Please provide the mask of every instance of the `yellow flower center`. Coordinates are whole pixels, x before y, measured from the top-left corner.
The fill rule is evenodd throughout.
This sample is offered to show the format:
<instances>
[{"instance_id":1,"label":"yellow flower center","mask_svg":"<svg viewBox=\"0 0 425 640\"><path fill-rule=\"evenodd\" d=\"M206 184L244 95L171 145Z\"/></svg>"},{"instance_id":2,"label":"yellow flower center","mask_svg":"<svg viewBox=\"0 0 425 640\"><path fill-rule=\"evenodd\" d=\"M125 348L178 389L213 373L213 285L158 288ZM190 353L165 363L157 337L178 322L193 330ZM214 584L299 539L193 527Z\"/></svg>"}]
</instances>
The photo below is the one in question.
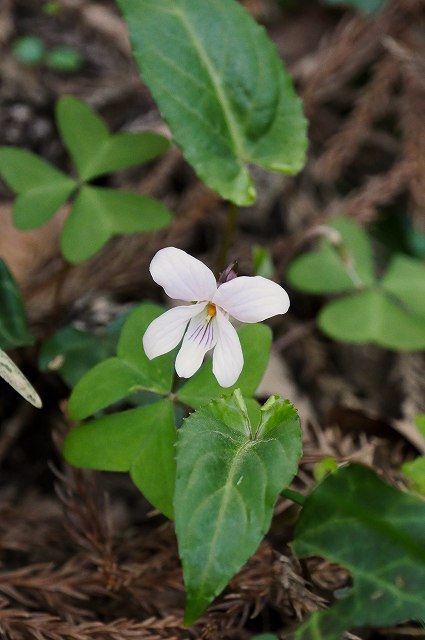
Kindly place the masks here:
<instances>
[{"instance_id":1,"label":"yellow flower center","mask_svg":"<svg viewBox=\"0 0 425 640\"><path fill-rule=\"evenodd\" d=\"M210 319L214 317L216 314L216 308L215 304L211 303L208 304L207 314Z\"/></svg>"}]
</instances>

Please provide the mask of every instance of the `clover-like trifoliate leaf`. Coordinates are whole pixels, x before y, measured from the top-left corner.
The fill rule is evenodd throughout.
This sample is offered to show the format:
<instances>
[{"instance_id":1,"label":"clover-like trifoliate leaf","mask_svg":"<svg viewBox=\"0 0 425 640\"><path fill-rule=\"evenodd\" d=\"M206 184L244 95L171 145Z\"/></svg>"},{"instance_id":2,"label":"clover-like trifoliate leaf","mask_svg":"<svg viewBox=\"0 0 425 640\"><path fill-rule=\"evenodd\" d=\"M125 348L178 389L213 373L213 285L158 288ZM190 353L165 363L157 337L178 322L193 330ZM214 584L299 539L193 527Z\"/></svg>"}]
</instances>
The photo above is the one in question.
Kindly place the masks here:
<instances>
[{"instance_id":1,"label":"clover-like trifoliate leaf","mask_svg":"<svg viewBox=\"0 0 425 640\"><path fill-rule=\"evenodd\" d=\"M294 550L299 555L321 556L341 565L351 572L353 583L329 609L313 614L291 637L295 640L340 640L344 631L352 628L394 625L406 620L423 620L425 604L425 501L411 494L400 491L382 481L374 472L358 465L342 467L322 482L306 500L295 530Z\"/></svg>"},{"instance_id":2,"label":"clover-like trifoliate leaf","mask_svg":"<svg viewBox=\"0 0 425 640\"><path fill-rule=\"evenodd\" d=\"M341 292L372 285L374 280L373 259L370 241L366 233L359 225L349 218L338 217L328 222L328 226L337 231L340 235L341 242L332 244L329 238L325 237L321 239L319 248L301 255L291 262L287 274L288 279L292 286L307 292L317 294Z\"/></svg>"},{"instance_id":3,"label":"clover-like trifoliate leaf","mask_svg":"<svg viewBox=\"0 0 425 640\"><path fill-rule=\"evenodd\" d=\"M172 501L175 482L175 448L176 432L174 424L173 407L169 400L162 400L153 404L95 419L72 429L65 439L63 452L67 461L78 467L109 471L129 471L134 483L151 503L168 517L173 517Z\"/></svg>"},{"instance_id":4,"label":"clover-like trifoliate leaf","mask_svg":"<svg viewBox=\"0 0 425 640\"><path fill-rule=\"evenodd\" d=\"M241 205L250 205L255 199L255 190L248 168L249 164L256 164L267 169L295 174L304 166L306 145L306 124L299 100L276 49L264 31L236 0L213 0L201 2L194 0L117 0L129 27L134 54L143 79L150 89L185 156L203 181L225 198Z\"/></svg>"},{"instance_id":5,"label":"clover-like trifoliate leaf","mask_svg":"<svg viewBox=\"0 0 425 640\"><path fill-rule=\"evenodd\" d=\"M393 258L381 282L382 288L401 302L405 309L425 322L425 265L420 261L400 254Z\"/></svg>"},{"instance_id":6,"label":"clover-like trifoliate leaf","mask_svg":"<svg viewBox=\"0 0 425 640\"><path fill-rule=\"evenodd\" d=\"M95 255L113 235L156 230L167 226L171 220L171 212L157 200L134 193L112 189L85 185L81 188L73 204L71 212L64 225L61 238L61 247L64 255L71 263L78 263Z\"/></svg>"},{"instance_id":7,"label":"clover-like trifoliate leaf","mask_svg":"<svg viewBox=\"0 0 425 640\"><path fill-rule=\"evenodd\" d=\"M228 395L234 389L239 388L244 396L249 397L253 396L263 377L269 358L272 339L272 334L270 328L262 324L249 324L241 327L238 332L244 357L244 367L238 380L232 387L224 389L220 386L212 372L212 358L208 359L194 376L184 383L177 393L178 399L192 407L198 408L215 398L221 397L224 393Z\"/></svg>"},{"instance_id":8,"label":"clover-like trifoliate leaf","mask_svg":"<svg viewBox=\"0 0 425 640\"><path fill-rule=\"evenodd\" d=\"M62 139L67 147L76 165L80 178L84 180L88 180L101 175L146 162L165 152L169 145L169 141L163 136L150 132L126 133L111 134L102 118L95 113L86 103L72 96L66 96L59 99L56 108L56 116Z\"/></svg>"},{"instance_id":9,"label":"clover-like trifoliate leaf","mask_svg":"<svg viewBox=\"0 0 425 640\"><path fill-rule=\"evenodd\" d=\"M15 225L22 230L27 230L36 228L47 222L77 187L76 182L33 153L26 150L14 147L0 147L0 175L7 184L18 194L13 207L13 217Z\"/></svg>"},{"instance_id":10,"label":"clover-like trifoliate leaf","mask_svg":"<svg viewBox=\"0 0 425 640\"><path fill-rule=\"evenodd\" d=\"M352 294L328 303L319 314L318 323L321 330L330 337L341 341L359 343L372 343L387 348L409 351L410 350L425 349L425 321L410 313L395 299L390 297L383 291L377 288Z\"/></svg>"},{"instance_id":11,"label":"clover-like trifoliate leaf","mask_svg":"<svg viewBox=\"0 0 425 640\"><path fill-rule=\"evenodd\" d=\"M276 499L280 492L289 485L296 472L301 451L301 431L297 414L291 403L273 395L261 409L260 425L252 424L241 394L237 389L230 397L214 401L191 414L178 433L177 456L177 478L174 504L177 534L187 593L185 620L188 625L195 620L255 551L269 527Z\"/></svg>"},{"instance_id":12,"label":"clover-like trifoliate leaf","mask_svg":"<svg viewBox=\"0 0 425 640\"><path fill-rule=\"evenodd\" d=\"M169 353L149 361L145 354L142 343L142 337L149 324L164 311L161 307L151 304L143 304L131 313L122 330L118 344L117 356L103 361L85 374L78 382L71 395L68 405L69 415L76 420L81 420L114 403L125 398L137 390L144 389L162 395L169 393L171 389L173 376L173 354Z\"/></svg>"}]
</instances>

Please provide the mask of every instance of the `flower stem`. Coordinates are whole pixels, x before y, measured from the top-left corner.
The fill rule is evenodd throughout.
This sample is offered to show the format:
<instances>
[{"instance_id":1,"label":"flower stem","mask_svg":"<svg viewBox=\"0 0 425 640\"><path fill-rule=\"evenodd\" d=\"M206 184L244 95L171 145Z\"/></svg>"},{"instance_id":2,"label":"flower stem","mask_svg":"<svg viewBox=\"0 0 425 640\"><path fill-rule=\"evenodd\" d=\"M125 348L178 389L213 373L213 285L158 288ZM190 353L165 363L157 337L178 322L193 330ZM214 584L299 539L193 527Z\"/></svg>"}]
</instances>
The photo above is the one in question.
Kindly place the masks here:
<instances>
[{"instance_id":1,"label":"flower stem","mask_svg":"<svg viewBox=\"0 0 425 640\"><path fill-rule=\"evenodd\" d=\"M227 265L228 259L227 257L229 249L232 243L236 227L238 212L238 207L233 203L228 203L228 212L225 229L216 264L216 272L219 273L224 270Z\"/></svg>"},{"instance_id":2,"label":"flower stem","mask_svg":"<svg viewBox=\"0 0 425 640\"><path fill-rule=\"evenodd\" d=\"M306 496L297 491L292 490L288 488L284 489L281 493L281 497L282 496L291 500L297 504L301 506L303 506L306 500Z\"/></svg>"}]
</instances>

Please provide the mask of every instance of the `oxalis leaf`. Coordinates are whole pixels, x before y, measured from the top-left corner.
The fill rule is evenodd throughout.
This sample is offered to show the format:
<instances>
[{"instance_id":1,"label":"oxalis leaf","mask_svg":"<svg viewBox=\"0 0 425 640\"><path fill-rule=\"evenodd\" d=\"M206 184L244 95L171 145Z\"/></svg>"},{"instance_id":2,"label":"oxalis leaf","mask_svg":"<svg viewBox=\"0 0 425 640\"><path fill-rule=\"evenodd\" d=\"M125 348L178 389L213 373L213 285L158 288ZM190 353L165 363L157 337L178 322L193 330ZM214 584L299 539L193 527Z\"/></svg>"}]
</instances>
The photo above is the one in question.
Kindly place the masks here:
<instances>
[{"instance_id":1,"label":"oxalis leaf","mask_svg":"<svg viewBox=\"0 0 425 640\"><path fill-rule=\"evenodd\" d=\"M75 163L81 179L88 180L101 175L148 161L165 152L169 145L169 140L153 132L127 133L111 134L102 118L96 113L84 102L72 96L64 96L58 100L56 108L56 117L62 138L70 153Z\"/></svg>"},{"instance_id":2,"label":"oxalis leaf","mask_svg":"<svg viewBox=\"0 0 425 640\"><path fill-rule=\"evenodd\" d=\"M159 229L168 225L171 220L171 215L168 209L157 200L134 193L102 187L97 187L86 185L81 188L72 206L71 212L64 225L61 240L61 248L64 256L72 263L77 263L88 259L94 255L116 234L129 234L137 232L147 232Z\"/></svg>"},{"instance_id":3,"label":"oxalis leaf","mask_svg":"<svg viewBox=\"0 0 425 640\"><path fill-rule=\"evenodd\" d=\"M41 158L26 150L13 147L0 147L0 175L3 179L18 195L14 203L13 210L14 224L21 230L27 230L36 228L46 223L66 201L70 195L78 186L76 182Z\"/></svg>"},{"instance_id":4,"label":"oxalis leaf","mask_svg":"<svg viewBox=\"0 0 425 640\"><path fill-rule=\"evenodd\" d=\"M135 391L144 389L162 395L168 394L171 390L173 374L173 355L169 353L152 360L148 359L143 349L141 337L151 322L163 312L163 308L157 305L149 304L142 304L131 313L125 323L119 338L116 357L112 357L102 361L87 372L79 381L72 392L68 406L68 412L72 419L79 420L84 419L102 409L130 395Z\"/></svg>"},{"instance_id":5,"label":"oxalis leaf","mask_svg":"<svg viewBox=\"0 0 425 640\"><path fill-rule=\"evenodd\" d=\"M174 490L175 474L175 441L176 435L172 404L169 400L162 400L154 404L98 418L76 427L69 432L65 440L63 452L67 461L78 467L111 471L128 471L134 483L151 503L169 517L173 516L172 498Z\"/></svg>"},{"instance_id":6,"label":"oxalis leaf","mask_svg":"<svg viewBox=\"0 0 425 640\"><path fill-rule=\"evenodd\" d=\"M337 231L340 238L340 243L331 243L329 237L322 237L319 248L299 256L292 261L289 267L287 275L291 284L295 287L313 294L330 293L336 293L372 285L374 280L373 258L371 244L366 232L355 222L349 218L337 217L328 222L329 232Z\"/></svg>"},{"instance_id":7,"label":"oxalis leaf","mask_svg":"<svg viewBox=\"0 0 425 640\"><path fill-rule=\"evenodd\" d=\"M294 640L339 640L343 632L354 627L393 625L406 620L418 620L424 616L425 603L425 501L413 495L400 491L383 482L373 471L358 465L344 467L325 479L307 500L296 527L294 549L297 554L322 556L347 568L352 573L353 585L338 602L329 609L312 615L293 635Z\"/></svg>"},{"instance_id":8,"label":"oxalis leaf","mask_svg":"<svg viewBox=\"0 0 425 640\"><path fill-rule=\"evenodd\" d=\"M400 350L417 350L425 348L425 321L412 314L394 297L390 297L383 291L377 288L363 291L354 294L331 302L325 306L319 314L318 323L323 332L335 339L357 343L372 343L385 347Z\"/></svg>"},{"instance_id":9,"label":"oxalis leaf","mask_svg":"<svg viewBox=\"0 0 425 640\"><path fill-rule=\"evenodd\" d=\"M259 426L251 425L246 407L240 391L236 390L231 397L212 402L189 416L178 433L177 456L177 478L174 504L179 551L182 560L187 596L185 623L191 624L255 551L269 526L277 496L290 483L296 472L301 451L301 431L297 414L291 403L273 395L261 409Z\"/></svg>"},{"instance_id":10,"label":"oxalis leaf","mask_svg":"<svg viewBox=\"0 0 425 640\"><path fill-rule=\"evenodd\" d=\"M255 191L248 169L250 163L272 170L293 174L303 168L306 146L306 122L302 114L301 104L276 50L264 31L235 0L117 0L129 27L134 54L144 80L150 89L185 156L203 180L223 197L241 205L250 205L255 199Z\"/></svg>"}]
</instances>

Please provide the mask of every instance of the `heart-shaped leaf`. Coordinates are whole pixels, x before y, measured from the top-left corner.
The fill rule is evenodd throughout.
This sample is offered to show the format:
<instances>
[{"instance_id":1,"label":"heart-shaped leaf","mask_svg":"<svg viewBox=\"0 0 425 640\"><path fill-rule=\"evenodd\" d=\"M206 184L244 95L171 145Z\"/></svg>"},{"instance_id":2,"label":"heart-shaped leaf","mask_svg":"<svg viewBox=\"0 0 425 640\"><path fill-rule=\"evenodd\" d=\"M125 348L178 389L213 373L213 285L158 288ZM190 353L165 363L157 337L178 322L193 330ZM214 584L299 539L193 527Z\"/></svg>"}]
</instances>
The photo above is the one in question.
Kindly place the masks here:
<instances>
[{"instance_id":1,"label":"heart-shaped leaf","mask_svg":"<svg viewBox=\"0 0 425 640\"><path fill-rule=\"evenodd\" d=\"M172 403L167 399L160 402L96 419L76 427L69 432L64 443L63 453L68 462L78 467L110 471L129 471L134 482L149 501L168 517L173 517L172 501L175 482L175 448L176 432L174 424Z\"/></svg>"},{"instance_id":2,"label":"heart-shaped leaf","mask_svg":"<svg viewBox=\"0 0 425 640\"><path fill-rule=\"evenodd\" d=\"M167 226L171 220L171 214L167 208L158 201L148 197L133 193L100 187L83 186L74 202L70 215L65 222L61 238L61 247L64 255L71 263L77 263L85 260L96 254L113 235L156 230Z\"/></svg>"},{"instance_id":3,"label":"heart-shaped leaf","mask_svg":"<svg viewBox=\"0 0 425 640\"><path fill-rule=\"evenodd\" d=\"M72 179L56 169L48 163L29 151L13 147L0 147L0 175L14 191L19 194L15 201L13 209L14 224L21 230L27 230L37 228L49 220L70 195L77 185Z\"/></svg>"},{"instance_id":4,"label":"heart-shaped leaf","mask_svg":"<svg viewBox=\"0 0 425 640\"><path fill-rule=\"evenodd\" d=\"M293 174L298 172L304 164L306 145L306 122L302 114L301 104L276 50L264 31L238 2L231 0L215 0L211 2L196 2L190 0L118 0L128 25L135 57L144 80L149 87L185 156L203 180L223 197L241 205L249 205L255 200L255 190L248 169L248 164L256 164L267 169Z\"/></svg>"},{"instance_id":5,"label":"heart-shaped leaf","mask_svg":"<svg viewBox=\"0 0 425 640\"><path fill-rule=\"evenodd\" d=\"M343 566L352 573L353 585L330 609L313 614L292 636L295 640L340 640L344 631L354 627L394 625L406 620L418 620L423 618L425 607L425 502L416 496L397 490L384 482L372 471L357 465L342 468L327 478L313 492L306 501L296 527L294 549L297 554L322 556Z\"/></svg>"},{"instance_id":6,"label":"heart-shaped leaf","mask_svg":"<svg viewBox=\"0 0 425 640\"><path fill-rule=\"evenodd\" d=\"M205 362L199 371L180 388L177 393L178 399L191 407L198 408L210 401L211 399L220 397L224 392L228 395L230 391L239 388L244 396L253 396L263 377L269 358L272 339L271 330L266 325L260 324L244 325L238 332L244 356L244 367L239 378L233 387L224 390L218 383L212 372L212 360L210 359Z\"/></svg>"},{"instance_id":7,"label":"heart-shaped leaf","mask_svg":"<svg viewBox=\"0 0 425 640\"><path fill-rule=\"evenodd\" d=\"M149 324L165 310L160 306L149 304L143 304L131 313L122 330L118 344L117 357L107 359L97 365L83 376L74 389L69 400L68 409L69 415L75 420L81 420L114 403L125 398L136 390L143 389L164 395L170 392L173 378L173 354L169 353L152 360L148 359L144 352L142 344L142 337Z\"/></svg>"},{"instance_id":8,"label":"heart-shaped leaf","mask_svg":"<svg viewBox=\"0 0 425 640\"><path fill-rule=\"evenodd\" d=\"M416 350L425 348L425 321L408 313L397 301L392 299L382 291L378 289L371 289L342 298L327 304L319 314L318 323L324 333L335 339L348 342L363 343L373 343L388 348L399 350Z\"/></svg>"},{"instance_id":9,"label":"heart-shaped leaf","mask_svg":"<svg viewBox=\"0 0 425 640\"><path fill-rule=\"evenodd\" d=\"M110 134L103 120L85 102L70 96L65 96L58 100L56 111L56 116L61 135L76 165L80 178L84 180L88 180L110 172L143 163L156 157L166 151L170 142L164 137L152 132Z\"/></svg>"},{"instance_id":10,"label":"heart-shaped leaf","mask_svg":"<svg viewBox=\"0 0 425 640\"><path fill-rule=\"evenodd\" d=\"M420 261L401 255L397 255L391 262L381 282L381 285L383 289L397 298L405 307L411 313L425 321L425 266Z\"/></svg>"},{"instance_id":11,"label":"heart-shaped leaf","mask_svg":"<svg viewBox=\"0 0 425 640\"><path fill-rule=\"evenodd\" d=\"M262 408L259 426L251 425L246 407L239 391L235 391L231 397L212 402L190 415L178 433L177 456L177 477L175 499L176 528L187 593L185 623L191 624L255 551L269 526L277 496L289 484L296 472L301 450L301 432L296 411L290 403L273 395Z\"/></svg>"},{"instance_id":12,"label":"heart-shaped leaf","mask_svg":"<svg viewBox=\"0 0 425 640\"><path fill-rule=\"evenodd\" d=\"M307 292L316 294L341 292L355 289L359 287L372 285L374 280L373 261L370 242L366 233L361 227L349 218L335 218L327 225L340 233L340 242L332 244L328 238L322 238L319 249L303 254L291 262L287 274L288 279L293 286Z\"/></svg>"}]
</instances>

